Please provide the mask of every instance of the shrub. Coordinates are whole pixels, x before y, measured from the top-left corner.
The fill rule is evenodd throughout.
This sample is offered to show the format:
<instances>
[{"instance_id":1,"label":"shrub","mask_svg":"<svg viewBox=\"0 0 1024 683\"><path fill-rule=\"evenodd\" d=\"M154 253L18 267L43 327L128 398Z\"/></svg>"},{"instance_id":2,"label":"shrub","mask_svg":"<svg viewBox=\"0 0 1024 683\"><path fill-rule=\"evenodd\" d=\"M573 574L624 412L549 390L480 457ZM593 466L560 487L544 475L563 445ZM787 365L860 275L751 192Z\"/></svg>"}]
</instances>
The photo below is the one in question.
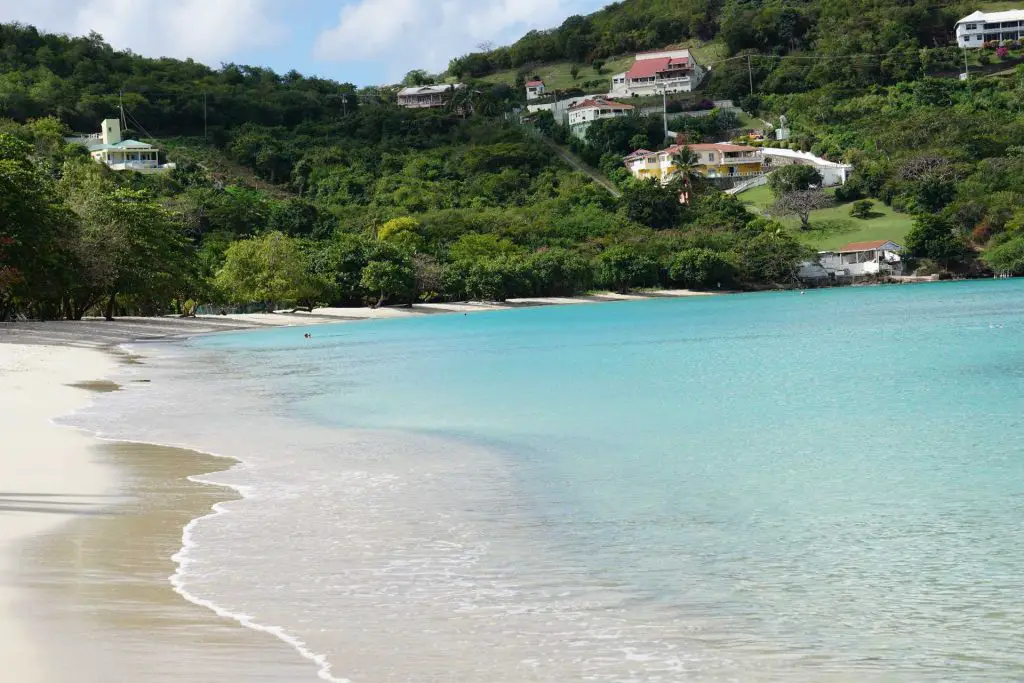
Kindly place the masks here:
<instances>
[{"instance_id":1,"label":"shrub","mask_svg":"<svg viewBox=\"0 0 1024 683\"><path fill-rule=\"evenodd\" d=\"M854 202L850 210L849 215L852 217L862 219L867 219L872 215L873 203L870 199L862 199Z\"/></svg>"},{"instance_id":2,"label":"shrub","mask_svg":"<svg viewBox=\"0 0 1024 683\"><path fill-rule=\"evenodd\" d=\"M731 282L734 278L734 266L722 253L704 248L691 248L677 253L671 261L668 270L669 277L673 283L681 286L699 288L711 287Z\"/></svg>"},{"instance_id":3,"label":"shrub","mask_svg":"<svg viewBox=\"0 0 1024 683\"><path fill-rule=\"evenodd\" d=\"M1006 58L1009 54L1009 50L1006 46L1002 46L996 49L996 56L1002 59Z\"/></svg>"}]
</instances>

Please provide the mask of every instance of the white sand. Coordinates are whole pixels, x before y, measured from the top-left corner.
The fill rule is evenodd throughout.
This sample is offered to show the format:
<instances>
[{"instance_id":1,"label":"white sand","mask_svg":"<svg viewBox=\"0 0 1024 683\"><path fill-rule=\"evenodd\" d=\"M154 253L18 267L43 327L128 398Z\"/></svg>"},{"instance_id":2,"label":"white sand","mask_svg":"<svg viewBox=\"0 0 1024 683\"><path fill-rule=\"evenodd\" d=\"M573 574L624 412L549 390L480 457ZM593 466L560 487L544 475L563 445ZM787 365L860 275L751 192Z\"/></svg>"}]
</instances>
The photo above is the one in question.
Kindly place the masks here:
<instances>
[{"instance_id":1,"label":"white sand","mask_svg":"<svg viewBox=\"0 0 1024 683\"><path fill-rule=\"evenodd\" d=\"M28 536L41 533L72 518L76 512L97 505L99 496L112 490L115 479L111 470L93 462L87 448L95 441L90 436L73 429L52 424L52 419L69 413L88 403L92 397L88 391L67 384L102 379L112 373L115 363L112 357L97 350L62 347L0 344L0 658L3 680L32 683L44 680L46 669L43 659L27 637L18 619L19 595L4 574L21 560L17 553L18 541Z\"/></svg>"}]
</instances>

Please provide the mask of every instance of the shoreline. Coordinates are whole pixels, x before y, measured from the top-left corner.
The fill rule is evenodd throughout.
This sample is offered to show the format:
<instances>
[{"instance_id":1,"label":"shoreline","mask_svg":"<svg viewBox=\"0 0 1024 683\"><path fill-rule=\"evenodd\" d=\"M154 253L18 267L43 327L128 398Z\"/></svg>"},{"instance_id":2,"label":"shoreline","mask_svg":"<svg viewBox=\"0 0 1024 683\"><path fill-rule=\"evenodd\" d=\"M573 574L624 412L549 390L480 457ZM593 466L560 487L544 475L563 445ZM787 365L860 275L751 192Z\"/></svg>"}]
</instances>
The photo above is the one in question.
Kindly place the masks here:
<instances>
[{"instance_id":1,"label":"shoreline","mask_svg":"<svg viewBox=\"0 0 1024 683\"><path fill-rule=\"evenodd\" d=\"M573 297L543 297L511 300L504 302L485 302L481 301L387 306L380 308L319 308L309 312L277 311L270 313L204 314L191 317L169 316L150 317L127 316L108 321L101 318L88 318L78 321L65 320L0 322L0 343L53 345L100 349L118 353L120 344L181 340L209 334L316 325L363 322L368 320L393 319L491 312L526 308L698 297L717 296L731 292L705 292L690 290L651 290L635 294L600 293Z\"/></svg>"},{"instance_id":2,"label":"shoreline","mask_svg":"<svg viewBox=\"0 0 1024 683\"><path fill-rule=\"evenodd\" d=\"M246 681L272 670L275 680L299 680L316 677L307 660L315 663L323 680L342 681L329 675L330 664L281 629L261 625L188 592L182 576L192 542L189 532L203 519L224 513L223 505L246 495L239 488L203 479L233 467L239 458L157 444L108 439L57 421L87 406L97 393L123 390L111 379L120 363L139 362L127 354L119 360L118 350L0 343L0 431L13 436L14 448L0 456L0 479L5 483L0 498L0 656L19 683L53 683L65 679L63 660L77 660L76 678L85 682L105 680L110 671L137 671L139 681L205 680ZM269 647L262 634L271 635L285 647Z\"/></svg>"}]
</instances>

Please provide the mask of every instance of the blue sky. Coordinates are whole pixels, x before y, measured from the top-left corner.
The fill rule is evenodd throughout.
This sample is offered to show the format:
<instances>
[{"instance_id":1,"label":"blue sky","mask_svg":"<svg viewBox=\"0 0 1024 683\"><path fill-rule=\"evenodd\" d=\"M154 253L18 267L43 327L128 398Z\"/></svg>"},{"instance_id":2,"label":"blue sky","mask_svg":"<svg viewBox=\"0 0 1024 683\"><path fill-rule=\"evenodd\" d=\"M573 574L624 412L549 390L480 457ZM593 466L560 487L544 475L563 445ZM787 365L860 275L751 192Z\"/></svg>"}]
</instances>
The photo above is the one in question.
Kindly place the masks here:
<instances>
[{"instance_id":1,"label":"blue sky","mask_svg":"<svg viewBox=\"0 0 1024 683\"><path fill-rule=\"evenodd\" d=\"M363 85L396 82L412 68L442 71L451 58L472 50L483 41L499 45L512 42L530 29L556 27L569 15L590 13L610 0L290 0L0 0L0 21L21 21L47 31L77 34L98 31L112 46L148 56L189 57L216 66L224 61L269 66L282 73L290 69Z\"/></svg>"}]
</instances>

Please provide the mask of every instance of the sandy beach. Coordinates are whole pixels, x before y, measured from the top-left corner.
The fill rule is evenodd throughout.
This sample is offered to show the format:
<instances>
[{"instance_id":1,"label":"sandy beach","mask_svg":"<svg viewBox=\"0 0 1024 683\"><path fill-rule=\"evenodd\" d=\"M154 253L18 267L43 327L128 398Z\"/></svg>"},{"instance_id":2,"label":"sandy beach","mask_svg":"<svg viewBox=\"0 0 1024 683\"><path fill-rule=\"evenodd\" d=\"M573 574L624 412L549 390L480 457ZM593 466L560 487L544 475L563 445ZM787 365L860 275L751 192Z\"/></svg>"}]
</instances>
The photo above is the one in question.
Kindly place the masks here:
<instances>
[{"instance_id":1,"label":"sandy beach","mask_svg":"<svg viewBox=\"0 0 1024 683\"><path fill-rule=\"evenodd\" d=\"M115 475L109 467L96 461L88 450L94 439L80 432L53 424L52 419L81 407L90 399L89 390L68 385L101 379L113 372L114 358L94 350L45 346L0 345L0 433L4 434L0 454L0 550L0 657L9 680L27 683L50 680L42 651L26 632L25 621L18 618L26 608L23 595L12 585L11 574L24 560L18 543L74 519L75 515L97 510L115 489Z\"/></svg>"},{"instance_id":2,"label":"sandy beach","mask_svg":"<svg viewBox=\"0 0 1024 683\"><path fill-rule=\"evenodd\" d=\"M292 681L316 679L310 665L272 636L243 628L180 596L169 579L177 567L172 558L182 545L182 528L191 520L208 512L214 503L235 497L234 491L192 482L187 477L225 469L231 462L189 451L148 445L105 442L51 421L88 403L92 392L118 389L106 378L116 370L116 356L96 350L55 346L0 344L0 430L5 434L0 459L0 661L4 662L3 680L31 683L134 681ZM66 668L74 662L73 678Z\"/></svg>"}]
</instances>

